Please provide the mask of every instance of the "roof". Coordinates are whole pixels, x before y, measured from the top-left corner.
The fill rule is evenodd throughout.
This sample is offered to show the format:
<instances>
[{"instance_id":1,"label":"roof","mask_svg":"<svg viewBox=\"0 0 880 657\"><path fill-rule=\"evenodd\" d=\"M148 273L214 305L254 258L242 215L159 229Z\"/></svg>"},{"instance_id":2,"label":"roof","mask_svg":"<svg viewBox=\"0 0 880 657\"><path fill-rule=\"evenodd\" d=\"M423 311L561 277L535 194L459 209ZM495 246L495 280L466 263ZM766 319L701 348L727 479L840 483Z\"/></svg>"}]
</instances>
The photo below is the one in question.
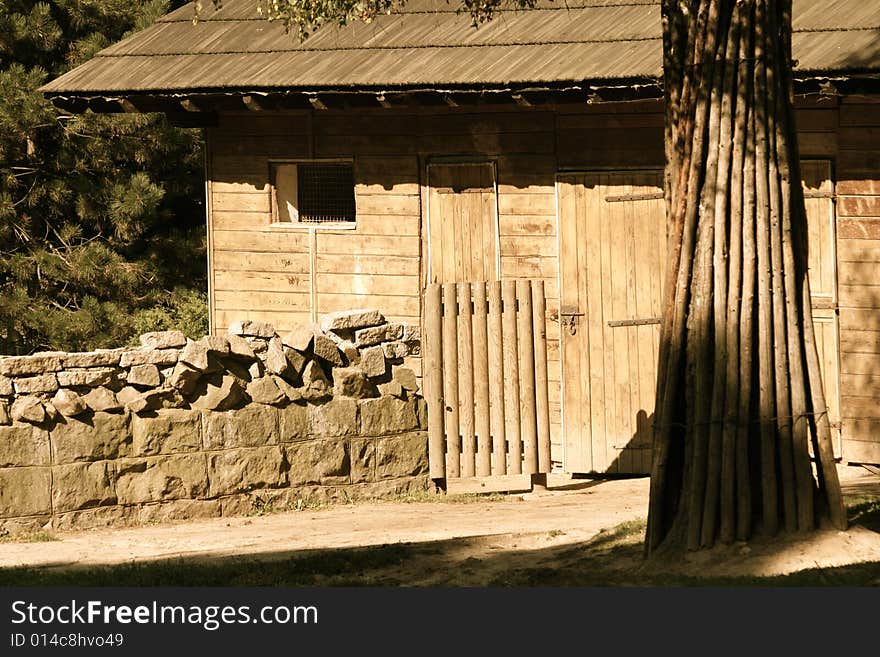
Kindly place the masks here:
<instances>
[{"instance_id":1,"label":"roof","mask_svg":"<svg viewBox=\"0 0 880 657\"><path fill-rule=\"evenodd\" d=\"M369 23L354 22L345 26L326 25L301 43L278 22L270 23L256 14L256 0L226 0L218 11L207 1L200 21L194 25L192 4L170 13L147 28L99 52L94 58L41 88L46 95L202 92L210 91L412 89L500 88L538 83L557 86L587 81L660 80L662 70L660 0L539 0L534 10L500 10L495 18L475 30L468 15L456 12L457 0L409 0L403 9ZM796 77L827 72L880 72L880 13L872 0L793 0L793 57L797 60Z\"/></svg>"}]
</instances>

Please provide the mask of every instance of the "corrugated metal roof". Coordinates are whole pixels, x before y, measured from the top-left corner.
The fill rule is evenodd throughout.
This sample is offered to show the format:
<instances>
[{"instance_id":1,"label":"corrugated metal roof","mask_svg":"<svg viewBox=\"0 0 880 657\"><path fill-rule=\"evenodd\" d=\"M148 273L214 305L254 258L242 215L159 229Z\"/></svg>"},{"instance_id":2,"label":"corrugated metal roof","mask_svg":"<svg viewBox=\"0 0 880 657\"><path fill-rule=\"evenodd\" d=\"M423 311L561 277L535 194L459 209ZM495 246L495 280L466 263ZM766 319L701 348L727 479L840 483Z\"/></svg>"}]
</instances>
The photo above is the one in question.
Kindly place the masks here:
<instances>
[{"instance_id":1,"label":"corrugated metal roof","mask_svg":"<svg viewBox=\"0 0 880 657\"><path fill-rule=\"evenodd\" d=\"M660 0L541 0L533 10L500 11L495 18L475 30L468 16L455 11L455 0L410 0L402 11L378 18L369 24L355 22L345 26L327 25L301 43L278 23L268 23L257 14L255 0L224 0L222 9L214 10L208 2L199 23L192 25L193 9L190 4L160 19L156 24L98 53L96 57L41 88L46 94L80 94L212 90L406 88L502 87L509 84L561 83L661 77ZM880 70L880 10L874 0L794 0L793 54L799 72Z\"/></svg>"}]
</instances>

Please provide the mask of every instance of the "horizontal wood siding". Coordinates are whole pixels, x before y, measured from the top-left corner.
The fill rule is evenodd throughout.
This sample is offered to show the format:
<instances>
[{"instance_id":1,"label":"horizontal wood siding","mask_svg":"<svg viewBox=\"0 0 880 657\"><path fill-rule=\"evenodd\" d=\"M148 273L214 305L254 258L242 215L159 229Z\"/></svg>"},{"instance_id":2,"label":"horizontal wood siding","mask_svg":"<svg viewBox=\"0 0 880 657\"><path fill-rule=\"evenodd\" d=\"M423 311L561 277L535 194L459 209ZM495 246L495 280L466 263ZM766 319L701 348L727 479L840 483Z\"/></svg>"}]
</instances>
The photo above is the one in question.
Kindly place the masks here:
<instances>
[{"instance_id":1,"label":"horizontal wood siding","mask_svg":"<svg viewBox=\"0 0 880 657\"><path fill-rule=\"evenodd\" d=\"M837 220L840 322L842 445L844 459L853 462L880 462L880 414L877 410L880 397L880 103L843 102L835 114L838 118L837 189Z\"/></svg>"}]
</instances>

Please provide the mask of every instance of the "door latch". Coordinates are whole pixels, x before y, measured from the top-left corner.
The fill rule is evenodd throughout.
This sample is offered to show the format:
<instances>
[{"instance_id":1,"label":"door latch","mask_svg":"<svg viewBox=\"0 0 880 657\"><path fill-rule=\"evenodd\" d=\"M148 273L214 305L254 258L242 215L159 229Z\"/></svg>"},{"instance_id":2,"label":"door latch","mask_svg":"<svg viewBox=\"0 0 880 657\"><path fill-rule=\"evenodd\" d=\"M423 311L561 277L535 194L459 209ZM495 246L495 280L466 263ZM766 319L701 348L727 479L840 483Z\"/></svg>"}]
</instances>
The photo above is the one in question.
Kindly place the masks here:
<instances>
[{"instance_id":1,"label":"door latch","mask_svg":"<svg viewBox=\"0 0 880 657\"><path fill-rule=\"evenodd\" d=\"M568 331L572 335L576 334L579 322L578 318L584 315L584 313L578 311L578 307L565 305L560 307L560 312L551 314L551 319L555 321L558 320L563 328L568 327Z\"/></svg>"}]
</instances>

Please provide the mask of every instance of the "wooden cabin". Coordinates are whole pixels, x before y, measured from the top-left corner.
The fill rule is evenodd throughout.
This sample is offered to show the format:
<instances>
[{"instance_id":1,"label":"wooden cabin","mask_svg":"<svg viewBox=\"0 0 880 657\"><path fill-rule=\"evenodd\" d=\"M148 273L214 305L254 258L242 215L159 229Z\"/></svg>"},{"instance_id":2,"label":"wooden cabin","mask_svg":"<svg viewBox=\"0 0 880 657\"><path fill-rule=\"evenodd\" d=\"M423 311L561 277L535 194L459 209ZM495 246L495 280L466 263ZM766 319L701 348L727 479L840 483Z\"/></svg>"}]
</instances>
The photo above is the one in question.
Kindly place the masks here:
<instances>
[{"instance_id":1,"label":"wooden cabin","mask_svg":"<svg viewBox=\"0 0 880 657\"><path fill-rule=\"evenodd\" d=\"M335 310L376 306L391 319L416 324L423 320L424 290L429 282L541 279L545 286L552 459L555 467L569 473L648 472L665 245L662 169L664 163L660 0L540 0L533 11L504 11L479 29L442 0L411 0L404 9L367 23L323 27L303 43L256 15L254 0L225 0L220 11L207 6L194 26L192 6L181 8L42 88L57 105L74 110L164 112L180 125L205 127L211 329L220 332L238 318L266 319L282 331ZM838 453L845 462L880 463L880 34L874 3L857 0L793 0L797 119L809 218L813 305Z\"/></svg>"}]
</instances>

